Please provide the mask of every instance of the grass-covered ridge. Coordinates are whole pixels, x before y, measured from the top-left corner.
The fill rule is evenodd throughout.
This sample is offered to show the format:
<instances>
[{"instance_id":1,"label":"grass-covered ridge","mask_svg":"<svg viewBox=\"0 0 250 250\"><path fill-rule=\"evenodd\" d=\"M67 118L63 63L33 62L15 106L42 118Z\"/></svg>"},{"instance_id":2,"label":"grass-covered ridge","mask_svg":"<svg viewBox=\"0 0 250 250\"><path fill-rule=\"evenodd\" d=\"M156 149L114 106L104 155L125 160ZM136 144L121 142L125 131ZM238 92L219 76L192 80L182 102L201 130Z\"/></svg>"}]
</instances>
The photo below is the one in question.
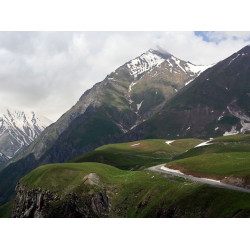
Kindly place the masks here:
<instances>
[{"instance_id":1,"label":"grass-covered ridge","mask_svg":"<svg viewBox=\"0 0 250 250\"><path fill-rule=\"evenodd\" d=\"M250 142L250 134L238 134L236 135L232 135L219 137L214 139L211 141L212 143L215 142L244 142L242 141Z\"/></svg>"},{"instance_id":2,"label":"grass-covered ridge","mask_svg":"<svg viewBox=\"0 0 250 250\"><path fill-rule=\"evenodd\" d=\"M180 159L192 157L202 155L220 153L239 152L250 152L250 143L244 141L224 142L220 142L220 141L215 143L211 141L212 144L206 146L198 147L193 148L182 154L174 157L173 159L175 160Z\"/></svg>"},{"instance_id":3,"label":"grass-covered ridge","mask_svg":"<svg viewBox=\"0 0 250 250\"><path fill-rule=\"evenodd\" d=\"M100 187L84 184L84 178L87 174L96 173L99 177L101 182L100 186L105 187L111 206L109 212L109 217L231 217L235 216L240 217L246 217L250 216L250 194L242 193L235 191L212 187L180 178L167 176L147 170L139 171L124 171L108 165L96 163L69 163L65 164L53 164L40 167L34 170L19 181L30 189L39 188L57 192L62 201L71 191L81 197L92 193ZM52 206L56 211L60 211L58 202L54 202Z\"/></svg>"},{"instance_id":4,"label":"grass-covered ridge","mask_svg":"<svg viewBox=\"0 0 250 250\"><path fill-rule=\"evenodd\" d=\"M138 141L133 142L112 144L102 146L93 151L81 155L74 159L68 162L74 163L89 162L98 162L108 164L116 167L121 169L130 170L136 170L141 169L162 163L170 161L173 157L182 153L198 144L202 142L202 140L196 139L183 139L174 141L170 145L165 142L168 140L158 139L150 139L146 140Z\"/></svg>"},{"instance_id":5,"label":"grass-covered ridge","mask_svg":"<svg viewBox=\"0 0 250 250\"><path fill-rule=\"evenodd\" d=\"M42 188L46 188L52 191L55 191L61 194L63 190L71 187L75 187L79 186L82 182L83 177L90 173L98 173L102 181L107 184L112 183L115 179L118 183L120 178L126 175L132 175L134 172L123 171L113 167L105 164L95 163L82 163L78 164L70 163L63 163L61 164L50 164L42 166L37 168L27 175L20 180L20 183L27 185L31 188L38 186Z\"/></svg>"}]
</instances>

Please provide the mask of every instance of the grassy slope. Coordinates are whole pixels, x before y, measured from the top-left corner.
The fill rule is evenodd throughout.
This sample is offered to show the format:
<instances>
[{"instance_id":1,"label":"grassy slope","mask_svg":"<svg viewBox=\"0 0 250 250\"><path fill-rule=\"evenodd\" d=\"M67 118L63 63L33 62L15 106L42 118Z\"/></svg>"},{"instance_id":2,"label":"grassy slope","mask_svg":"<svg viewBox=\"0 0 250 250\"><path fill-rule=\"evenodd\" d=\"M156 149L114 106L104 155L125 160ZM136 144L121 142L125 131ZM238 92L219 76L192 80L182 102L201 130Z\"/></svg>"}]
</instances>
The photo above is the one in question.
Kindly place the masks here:
<instances>
[{"instance_id":1,"label":"grassy slope","mask_svg":"<svg viewBox=\"0 0 250 250\"><path fill-rule=\"evenodd\" d=\"M250 134L240 134L236 135L224 136L216 138L211 141L212 143L215 142L250 142Z\"/></svg>"},{"instance_id":2,"label":"grassy slope","mask_svg":"<svg viewBox=\"0 0 250 250\"><path fill-rule=\"evenodd\" d=\"M195 148L193 148L182 154L175 157L174 158L175 160L179 159L188 158L196 156L203 155L218 153L240 152L250 152L250 143L244 142L233 142L227 143L219 142L212 144L208 146L204 146Z\"/></svg>"},{"instance_id":3,"label":"grassy slope","mask_svg":"<svg viewBox=\"0 0 250 250\"><path fill-rule=\"evenodd\" d=\"M192 148L203 141L195 139L185 139L177 140L168 145L165 140L158 140L154 139L118 144L111 144L100 147L93 151L73 159L70 163L45 165L36 169L20 180L31 188L45 188L56 192L62 197L66 197L68 193L73 191L79 195L92 192L96 187L83 184L83 177L89 173L93 172L98 174L103 184L107 187L107 191L112 207L110 213L110 217L236 217L250 217L250 194L213 187L176 177L167 176L146 170L140 171L124 171L105 164L85 161L97 161L111 164L124 169L136 165L150 166L165 161L170 161L172 157L181 154L182 159L170 162L168 167L187 170L195 175L218 179L228 175L238 177L250 178L250 167L248 167L250 158L248 140L249 134L217 138L212 141L213 145L196 148ZM8 212L7 205L0 208L0 213L4 209ZM191 152L194 157L186 157ZM61 205L55 204L55 209L59 210L56 206Z\"/></svg>"},{"instance_id":4,"label":"grassy slope","mask_svg":"<svg viewBox=\"0 0 250 250\"><path fill-rule=\"evenodd\" d=\"M172 163L167 164L168 167L176 169L186 169L190 172L199 173L205 177L212 177L218 179L220 179L226 176L230 176L250 178L250 164L249 166L250 158L250 154L247 152L233 152L228 153L216 153L205 155L195 156L175 161L171 162Z\"/></svg>"},{"instance_id":5,"label":"grassy slope","mask_svg":"<svg viewBox=\"0 0 250 250\"><path fill-rule=\"evenodd\" d=\"M152 172L147 170L141 171L124 171L104 164L94 163L80 163L76 164L70 163L65 164L56 164L43 166L36 169L20 180L31 188L40 187L54 191L63 196L72 191L80 195L85 191L94 187L92 186L83 184L82 180L85 175L93 172L98 174L102 182L107 188L107 193L110 199L112 205L110 213L110 217L231 217L235 215L241 217L246 217L250 216L250 194L240 193L240 192L211 187L179 178L175 179L171 177L164 178L164 175Z\"/></svg>"},{"instance_id":6,"label":"grassy slope","mask_svg":"<svg viewBox=\"0 0 250 250\"><path fill-rule=\"evenodd\" d=\"M0 218L11 218L13 206L14 204L14 199L12 199L12 200L5 204L1 206L0 207Z\"/></svg>"},{"instance_id":7,"label":"grassy slope","mask_svg":"<svg viewBox=\"0 0 250 250\"><path fill-rule=\"evenodd\" d=\"M202 140L196 139L187 139L174 141L171 145L165 144L166 140L149 139L151 140L136 141L128 143L112 144L102 146L91 152L81 155L69 162L75 163L86 162L98 162L108 164L124 170L136 170L167 162L173 157L184 152L188 149L193 147L198 144L202 142Z\"/></svg>"},{"instance_id":8,"label":"grassy slope","mask_svg":"<svg viewBox=\"0 0 250 250\"><path fill-rule=\"evenodd\" d=\"M231 136L221 137L215 139L211 141L211 145L194 148L180 155L175 157L175 161L173 161L166 165L170 168L182 170L182 171L196 176L212 178L220 180L226 177L239 177L244 179L248 184L250 181L250 152L250 135L235 135Z\"/></svg>"}]
</instances>

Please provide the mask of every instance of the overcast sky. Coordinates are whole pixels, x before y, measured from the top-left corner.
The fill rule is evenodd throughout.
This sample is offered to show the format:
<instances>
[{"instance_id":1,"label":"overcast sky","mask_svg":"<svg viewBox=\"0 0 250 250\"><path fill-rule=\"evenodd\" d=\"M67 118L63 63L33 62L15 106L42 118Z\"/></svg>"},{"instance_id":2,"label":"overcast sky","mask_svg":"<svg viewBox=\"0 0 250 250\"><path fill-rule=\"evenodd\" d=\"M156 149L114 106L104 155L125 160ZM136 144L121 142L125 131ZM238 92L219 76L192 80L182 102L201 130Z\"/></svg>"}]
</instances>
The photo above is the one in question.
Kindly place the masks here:
<instances>
[{"instance_id":1,"label":"overcast sky","mask_svg":"<svg viewBox=\"0 0 250 250\"><path fill-rule=\"evenodd\" d=\"M103 80L106 76L120 66L150 49L162 48L180 59L189 61L195 64L209 64L218 62L250 43L250 32L153 32L103 32L0 32L0 101L1 113L7 107L15 109L32 110L55 121L65 112L75 104L82 94L96 83Z\"/></svg>"}]
</instances>

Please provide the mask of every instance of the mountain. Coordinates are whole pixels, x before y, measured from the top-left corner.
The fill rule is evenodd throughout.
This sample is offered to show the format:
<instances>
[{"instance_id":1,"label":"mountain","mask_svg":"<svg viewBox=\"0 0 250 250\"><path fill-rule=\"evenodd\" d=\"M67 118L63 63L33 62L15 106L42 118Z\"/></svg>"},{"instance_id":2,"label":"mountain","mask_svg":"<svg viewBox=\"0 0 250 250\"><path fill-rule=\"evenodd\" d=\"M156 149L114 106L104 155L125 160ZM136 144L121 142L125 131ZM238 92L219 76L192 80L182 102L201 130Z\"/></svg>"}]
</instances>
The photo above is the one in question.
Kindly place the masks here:
<instances>
[{"instance_id":1,"label":"mountain","mask_svg":"<svg viewBox=\"0 0 250 250\"><path fill-rule=\"evenodd\" d=\"M126 63L107 76L103 81L96 84L82 95L77 103L56 122L44 130L40 135L27 149L20 153L13 163L11 164L0 173L0 205L9 200L14 194L14 188L19 179L37 167L44 164L59 162L65 162L79 155L92 150L102 145L111 143L136 140L137 135L131 137L128 132L141 123L154 115L164 107L164 103L169 100L185 86L189 84L206 69L212 66L198 66L191 63L179 59L168 53L163 53L151 49L138 57Z\"/></svg>"},{"instance_id":2,"label":"mountain","mask_svg":"<svg viewBox=\"0 0 250 250\"><path fill-rule=\"evenodd\" d=\"M187 86L179 91L176 95L165 103L161 111L155 116L141 124L131 132L130 136L136 135L140 133L139 139L152 138L162 138L169 139L194 137L208 139L208 138L241 133L249 133L250 127L250 46L247 46L236 53L218 63L201 74Z\"/></svg>"},{"instance_id":3,"label":"mountain","mask_svg":"<svg viewBox=\"0 0 250 250\"><path fill-rule=\"evenodd\" d=\"M170 54L166 54L150 49L149 51L123 65L109 75L101 82L94 85L92 89L86 91L75 105L67 112L54 124L44 131L38 140L31 144L31 146L17 158L20 159L29 154L33 153L36 159L40 158L69 127L74 119L77 124L77 118L81 116L85 124L80 125L85 127L80 133L74 131L79 128L72 129L73 125L70 126L72 140L79 144L86 146L93 141L99 141L99 137L105 136L108 134L122 134L127 132L159 111L164 103L184 86L193 80L203 71L210 66L197 66L185 61L178 59ZM86 134L91 132L91 137Z\"/></svg>"},{"instance_id":4,"label":"mountain","mask_svg":"<svg viewBox=\"0 0 250 250\"><path fill-rule=\"evenodd\" d=\"M20 152L38 137L39 134L48 126L52 123L49 119L43 116L36 114L33 112L26 112L14 110L7 109L5 113L0 114L0 151L8 157L4 159L12 158L15 154Z\"/></svg>"}]
</instances>

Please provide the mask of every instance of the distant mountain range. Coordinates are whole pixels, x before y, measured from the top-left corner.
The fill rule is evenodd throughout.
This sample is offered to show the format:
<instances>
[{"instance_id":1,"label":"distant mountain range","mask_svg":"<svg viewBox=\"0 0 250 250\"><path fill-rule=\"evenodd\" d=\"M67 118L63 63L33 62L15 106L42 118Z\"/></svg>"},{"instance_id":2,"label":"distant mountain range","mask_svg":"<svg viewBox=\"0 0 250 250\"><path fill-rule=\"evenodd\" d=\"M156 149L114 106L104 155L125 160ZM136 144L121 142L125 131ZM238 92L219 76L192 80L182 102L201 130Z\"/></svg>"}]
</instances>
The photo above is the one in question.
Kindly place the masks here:
<instances>
[{"instance_id":1,"label":"distant mountain range","mask_svg":"<svg viewBox=\"0 0 250 250\"><path fill-rule=\"evenodd\" d=\"M250 120L250 87L249 83L250 75L250 47L248 46L238 52L214 65L204 66L198 66L179 59L170 54L150 50L138 57L126 63L107 76L103 81L96 84L82 95L78 102L55 123L44 130L38 138L31 143L29 147L13 159L13 163L0 172L0 204L6 203L14 194L14 188L19 179L40 165L50 163L65 162L79 155L92 150L104 144L154 138L172 139L193 137L206 139L223 135L238 133L246 133L250 128L248 124Z\"/></svg>"},{"instance_id":2,"label":"distant mountain range","mask_svg":"<svg viewBox=\"0 0 250 250\"><path fill-rule=\"evenodd\" d=\"M5 113L0 114L0 150L3 156L3 161L5 161L21 151L37 138L37 137L46 127L52 123L49 119L43 116L36 114L33 112L26 112L14 110L7 109ZM0 160L2 160L2 156Z\"/></svg>"}]
</instances>

